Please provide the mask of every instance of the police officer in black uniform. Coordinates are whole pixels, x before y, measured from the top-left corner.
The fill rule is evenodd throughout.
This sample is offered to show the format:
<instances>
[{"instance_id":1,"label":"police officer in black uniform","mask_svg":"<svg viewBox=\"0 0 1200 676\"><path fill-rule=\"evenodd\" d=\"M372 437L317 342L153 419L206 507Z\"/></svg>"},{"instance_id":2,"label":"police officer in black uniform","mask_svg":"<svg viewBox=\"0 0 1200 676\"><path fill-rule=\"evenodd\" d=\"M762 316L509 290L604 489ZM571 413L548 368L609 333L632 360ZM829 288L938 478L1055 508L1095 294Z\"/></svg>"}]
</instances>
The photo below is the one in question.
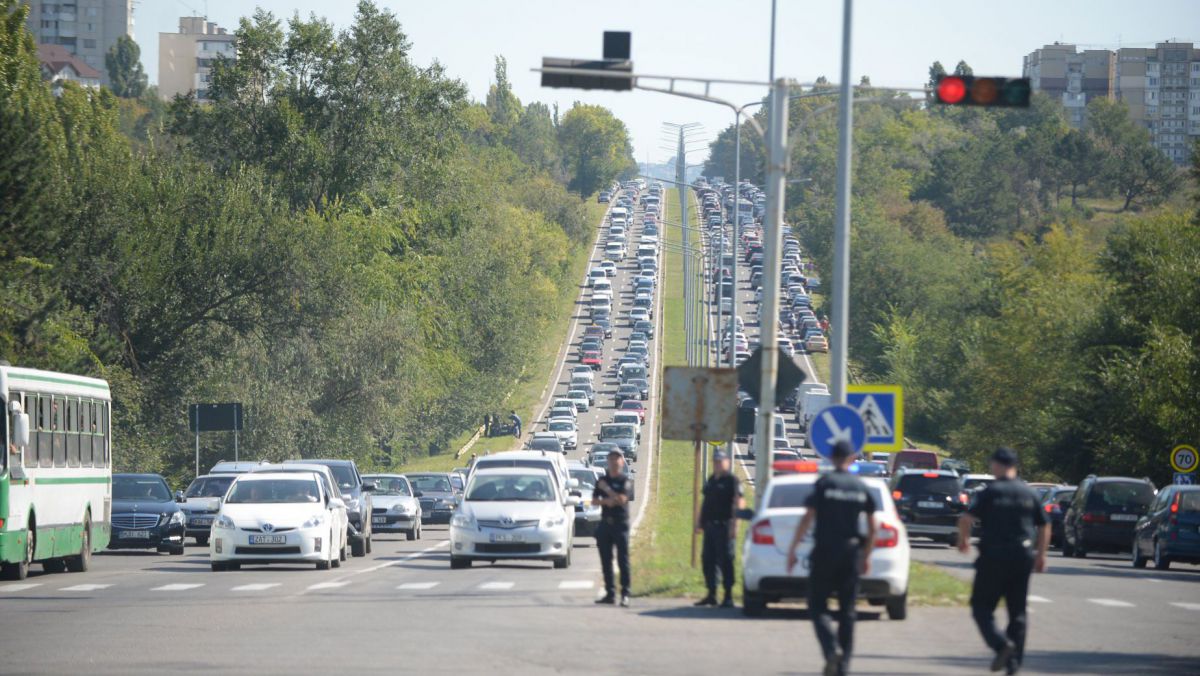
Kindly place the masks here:
<instances>
[{"instance_id":1,"label":"police officer in black uniform","mask_svg":"<svg viewBox=\"0 0 1200 676\"><path fill-rule=\"evenodd\" d=\"M986 643L996 653L990 671L1005 669L1008 674L1016 674L1022 663L1027 624L1026 607L1031 572L1044 572L1050 529L1034 492L1022 481L1016 478L1017 455L1012 449L1001 447L992 454L990 462L994 481L978 493L968 510L958 521L958 548L963 553L969 553L969 536L974 519L980 520L979 556L975 563L976 573L971 600L972 614ZM1006 632L1001 635L994 622L994 612L1000 598L1004 598L1009 618Z\"/></svg>"},{"instance_id":2,"label":"police officer in black uniform","mask_svg":"<svg viewBox=\"0 0 1200 676\"><path fill-rule=\"evenodd\" d=\"M826 661L824 676L840 676L847 673L852 649L859 576L869 571L869 556L874 543L877 526L874 521L875 501L864 482L847 471L856 454L849 442L840 441L832 449L831 458L836 470L819 478L805 504L807 511L798 525L789 549L788 562L789 574L798 561L796 549L815 522L814 544L810 557L808 595L808 608ZM828 598L832 593L838 596L838 626L836 641L828 608ZM864 534L859 524L865 521L866 526Z\"/></svg>"},{"instance_id":3,"label":"police officer in black uniform","mask_svg":"<svg viewBox=\"0 0 1200 676\"><path fill-rule=\"evenodd\" d=\"M595 601L599 604L614 604L616 600L613 569L613 549L615 548L620 577L621 591L620 606L629 607L630 578L628 548L629 544L629 528L628 505L632 490L632 484L625 471L624 454L618 450L613 450L607 455L606 475L598 480L593 495L593 503L602 505L601 520L597 527L595 535L600 558L605 587L605 595Z\"/></svg>"},{"instance_id":4,"label":"police officer in black uniform","mask_svg":"<svg viewBox=\"0 0 1200 676\"><path fill-rule=\"evenodd\" d=\"M714 471L703 488L703 499L696 528L697 532L703 533L702 565L708 594L694 605L699 606L716 606L717 575L719 570L724 588L724 597L720 607L734 608L732 593L734 582L734 549L737 531L736 510L743 509L744 503L740 481L731 471L729 455L719 450L713 453Z\"/></svg>"}]
</instances>

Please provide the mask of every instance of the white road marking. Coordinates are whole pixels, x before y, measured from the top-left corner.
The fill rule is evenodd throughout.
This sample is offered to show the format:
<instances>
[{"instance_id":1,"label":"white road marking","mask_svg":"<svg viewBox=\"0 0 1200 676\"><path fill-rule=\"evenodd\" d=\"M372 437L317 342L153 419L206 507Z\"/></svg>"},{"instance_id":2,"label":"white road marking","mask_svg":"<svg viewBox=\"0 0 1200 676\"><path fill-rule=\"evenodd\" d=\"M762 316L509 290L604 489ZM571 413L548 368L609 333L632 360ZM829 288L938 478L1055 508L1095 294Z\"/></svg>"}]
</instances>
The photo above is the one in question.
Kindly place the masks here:
<instances>
[{"instance_id":1,"label":"white road marking","mask_svg":"<svg viewBox=\"0 0 1200 676\"><path fill-rule=\"evenodd\" d=\"M185 591L205 586L203 583L193 583L189 584L185 583L179 583L175 584L170 584L152 588L151 591Z\"/></svg>"},{"instance_id":2,"label":"white road marking","mask_svg":"<svg viewBox=\"0 0 1200 676\"><path fill-rule=\"evenodd\" d=\"M18 583L14 584L11 584L0 586L0 593L13 593L23 591L41 586L41 583Z\"/></svg>"},{"instance_id":3,"label":"white road marking","mask_svg":"<svg viewBox=\"0 0 1200 676\"><path fill-rule=\"evenodd\" d=\"M307 590L312 591L327 589L334 589L343 587L349 584L349 581L330 581L328 582L323 582L314 584L307 587Z\"/></svg>"},{"instance_id":4,"label":"white road marking","mask_svg":"<svg viewBox=\"0 0 1200 676\"><path fill-rule=\"evenodd\" d=\"M449 540L443 540L436 544L414 553L405 556L400 559L387 562L347 574L350 576L373 572L418 558L430 553L436 550L449 545Z\"/></svg>"},{"instance_id":5,"label":"white road marking","mask_svg":"<svg viewBox=\"0 0 1200 676\"><path fill-rule=\"evenodd\" d=\"M1200 603L1180 602L1171 602L1170 605L1181 608L1187 610L1196 611L1200 611Z\"/></svg>"},{"instance_id":6,"label":"white road marking","mask_svg":"<svg viewBox=\"0 0 1200 676\"><path fill-rule=\"evenodd\" d=\"M409 583L404 583L396 587L397 590L428 590L438 586L441 582L411 582Z\"/></svg>"},{"instance_id":7,"label":"white road marking","mask_svg":"<svg viewBox=\"0 0 1200 676\"><path fill-rule=\"evenodd\" d=\"M94 591L106 589L112 587L112 584L80 584L60 589L59 591Z\"/></svg>"},{"instance_id":8,"label":"white road marking","mask_svg":"<svg viewBox=\"0 0 1200 676\"><path fill-rule=\"evenodd\" d=\"M497 581L495 582L488 582L480 584L477 589L485 591L497 591L513 589L515 582Z\"/></svg>"},{"instance_id":9,"label":"white road marking","mask_svg":"<svg viewBox=\"0 0 1200 676\"><path fill-rule=\"evenodd\" d=\"M1120 608L1135 607L1135 604L1117 599L1097 598L1089 598L1088 601L1095 604L1107 607L1115 607Z\"/></svg>"},{"instance_id":10,"label":"white road marking","mask_svg":"<svg viewBox=\"0 0 1200 676\"><path fill-rule=\"evenodd\" d=\"M1031 594L1027 596L1027 601L1035 603L1053 603L1050 599L1040 596Z\"/></svg>"},{"instance_id":11,"label":"white road marking","mask_svg":"<svg viewBox=\"0 0 1200 676\"><path fill-rule=\"evenodd\" d=\"M560 590L582 590L591 589L595 586L595 582L592 580L569 580L560 582L559 587Z\"/></svg>"},{"instance_id":12,"label":"white road marking","mask_svg":"<svg viewBox=\"0 0 1200 676\"><path fill-rule=\"evenodd\" d=\"M280 586L280 583L255 583L253 584L248 584L234 587L230 590L235 592L242 591L262 591Z\"/></svg>"}]
</instances>

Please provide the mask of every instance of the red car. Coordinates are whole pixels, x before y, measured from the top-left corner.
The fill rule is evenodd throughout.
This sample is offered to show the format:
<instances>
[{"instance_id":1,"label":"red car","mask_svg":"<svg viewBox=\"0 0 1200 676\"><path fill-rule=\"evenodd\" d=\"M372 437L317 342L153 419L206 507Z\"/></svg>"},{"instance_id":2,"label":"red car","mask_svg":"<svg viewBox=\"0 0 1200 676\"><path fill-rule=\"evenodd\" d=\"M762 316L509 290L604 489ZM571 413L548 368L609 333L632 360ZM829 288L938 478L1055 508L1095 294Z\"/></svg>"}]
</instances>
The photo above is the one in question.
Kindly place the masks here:
<instances>
[{"instance_id":1,"label":"red car","mask_svg":"<svg viewBox=\"0 0 1200 676\"><path fill-rule=\"evenodd\" d=\"M583 353L581 364L589 366L594 370L599 371L602 366L602 353L599 351L587 351Z\"/></svg>"},{"instance_id":2,"label":"red car","mask_svg":"<svg viewBox=\"0 0 1200 676\"><path fill-rule=\"evenodd\" d=\"M624 400L618 410L625 411L633 411L637 412L642 423L644 423L646 411L644 404L640 401L636 400Z\"/></svg>"}]
</instances>

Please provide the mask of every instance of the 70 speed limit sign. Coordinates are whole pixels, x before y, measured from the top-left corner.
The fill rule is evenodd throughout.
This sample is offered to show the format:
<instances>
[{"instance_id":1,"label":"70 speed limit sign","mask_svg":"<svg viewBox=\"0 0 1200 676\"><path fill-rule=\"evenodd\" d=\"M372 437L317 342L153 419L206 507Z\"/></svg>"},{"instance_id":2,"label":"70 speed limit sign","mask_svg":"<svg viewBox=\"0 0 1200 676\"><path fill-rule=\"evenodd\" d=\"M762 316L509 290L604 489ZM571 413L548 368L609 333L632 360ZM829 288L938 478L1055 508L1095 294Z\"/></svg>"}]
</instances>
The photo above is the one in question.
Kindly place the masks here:
<instances>
[{"instance_id":1,"label":"70 speed limit sign","mask_svg":"<svg viewBox=\"0 0 1200 676\"><path fill-rule=\"evenodd\" d=\"M1170 458L1171 465L1174 470L1181 473L1190 473L1196 470L1200 462L1200 455L1195 447L1187 445L1178 445L1172 450Z\"/></svg>"}]
</instances>

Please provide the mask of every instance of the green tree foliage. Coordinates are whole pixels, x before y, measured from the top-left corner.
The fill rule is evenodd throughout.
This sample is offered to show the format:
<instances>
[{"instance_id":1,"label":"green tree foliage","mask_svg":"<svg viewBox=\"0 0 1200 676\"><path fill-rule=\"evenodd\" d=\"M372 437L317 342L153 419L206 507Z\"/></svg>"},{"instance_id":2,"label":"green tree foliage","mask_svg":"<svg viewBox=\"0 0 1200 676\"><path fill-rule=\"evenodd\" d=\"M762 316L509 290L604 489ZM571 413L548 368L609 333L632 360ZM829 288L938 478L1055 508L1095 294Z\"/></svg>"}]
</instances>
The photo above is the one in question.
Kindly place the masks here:
<instances>
[{"instance_id":1,"label":"green tree foliage","mask_svg":"<svg viewBox=\"0 0 1200 676\"><path fill-rule=\"evenodd\" d=\"M593 194L619 177L632 173L637 166L632 156L632 146L625 125L606 109L600 106L577 103L563 115L559 128L559 141L570 181L570 188L582 197Z\"/></svg>"},{"instance_id":2,"label":"green tree foliage","mask_svg":"<svg viewBox=\"0 0 1200 676\"><path fill-rule=\"evenodd\" d=\"M940 61L934 61L929 68L929 78L927 82L927 86L931 87L935 86L939 79L947 74L947 72Z\"/></svg>"},{"instance_id":3,"label":"green tree foliage","mask_svg":"<svg viewBox=\"0 0 1200 676\"><path fill-rule=\"evenodd\" d=\"M140 48L134 40L128 35L121 35L105 56L105 63L112 91L118 96L125 98L139 98L144 94L147 88L147 77L140 62Z\"/></svg>"},{"instance_id":4,"label":"green tree foliage","mask_svg":"<svg viewBox=\"0 0 1200 676\"><path fill-rule=\"evenodd\" d=\"M973 70L964 60L960 60L956 65L953 74L959 76L973 76Z\"/></svg>"}]
</instances>

